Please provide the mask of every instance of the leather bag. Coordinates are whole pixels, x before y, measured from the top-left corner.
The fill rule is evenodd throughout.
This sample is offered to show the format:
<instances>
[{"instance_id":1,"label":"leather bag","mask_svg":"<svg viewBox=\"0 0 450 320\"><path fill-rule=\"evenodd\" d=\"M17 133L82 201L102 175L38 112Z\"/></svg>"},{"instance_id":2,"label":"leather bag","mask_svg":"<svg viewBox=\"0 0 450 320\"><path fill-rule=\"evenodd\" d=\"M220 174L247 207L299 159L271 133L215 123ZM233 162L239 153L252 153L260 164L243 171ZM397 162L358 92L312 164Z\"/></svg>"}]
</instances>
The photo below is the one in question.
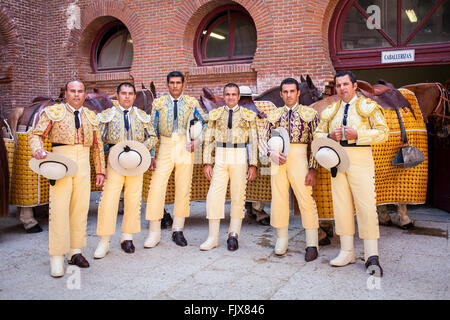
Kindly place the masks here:
<instances>
[{"instance_id":1,"label":"leather bag","mask_svg":"<svg viewBox=\"0 0 450 320\"><path fill-rule=\"evenodd\" d=\"M422 163L425 159L424 155L417 147L408 145L407 135L404 126L401 116L399 113L398 109L396 109L397 116L399 121L402 137L402 142L407 145L399 149L392 161L392 165L398 166L405 169L414 167Z\"/></svg>"}]
</instances>

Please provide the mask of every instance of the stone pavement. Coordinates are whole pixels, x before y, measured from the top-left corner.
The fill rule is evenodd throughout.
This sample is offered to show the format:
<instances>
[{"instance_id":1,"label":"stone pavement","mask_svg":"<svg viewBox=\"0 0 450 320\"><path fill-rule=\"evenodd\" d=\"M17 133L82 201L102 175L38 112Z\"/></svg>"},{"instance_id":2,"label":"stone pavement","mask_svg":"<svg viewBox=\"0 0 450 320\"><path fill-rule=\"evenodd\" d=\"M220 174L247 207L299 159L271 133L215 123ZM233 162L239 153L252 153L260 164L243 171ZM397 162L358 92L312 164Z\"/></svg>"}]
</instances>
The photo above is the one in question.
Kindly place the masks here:
<instances>
[{"instance_id":1,"label":"stone pavement","mask_svg":"<svg viewBox=\"0 0 450 320\"><path fill-rule=\"evenodd\" d=\"M328 262L339 253L339 239L334 235L331 245L320 248L318 260L308 263L304 262L305 234L299 217L291 217L289 249L285 256L279 257L272 252L277 237L272 227L260 225L245 217L239 241L240 249L232 253L226 249L228 218L221 222L221 237L219 247L207 252L200 251L199 246L206 239L208 232L204 202L191 202L191 217L187 219L184 233L188 242L188 247L178 247L172 242L170 229L162 230L162 242L154 249L144 249L143 244L147 234L148 225L142 214L142 232L135 236L136 253L128 255L119 248L121 215L119 215L117 233L111 240L111 251L104 259L94 260L93 255L98 239L96 235L96 198L91 201L87 232L87 247L82 250L92 267L85 269L69 266L64 277L55 279L49 275L48 238L48 218L39 218L44 231L38 234L26 234L15 215L16 207L10 207L10 215L0 221L0 299L46 300L51 299L96 299L229 300L249 300L348 299L352 300L395 299L405 299L446 300L450 298L449 287L449 258L448 235L450 223L450 214L444 211L423 206L409 208L416 225L414 230L405 230L395 227L380 227L381 237L379 247L384 276L380 278L369 277L364 268L362 240L355 237L356 263L342 268L332 268ZM225 213L229 215L229 203Z\"/></svg>"}]
</instances>

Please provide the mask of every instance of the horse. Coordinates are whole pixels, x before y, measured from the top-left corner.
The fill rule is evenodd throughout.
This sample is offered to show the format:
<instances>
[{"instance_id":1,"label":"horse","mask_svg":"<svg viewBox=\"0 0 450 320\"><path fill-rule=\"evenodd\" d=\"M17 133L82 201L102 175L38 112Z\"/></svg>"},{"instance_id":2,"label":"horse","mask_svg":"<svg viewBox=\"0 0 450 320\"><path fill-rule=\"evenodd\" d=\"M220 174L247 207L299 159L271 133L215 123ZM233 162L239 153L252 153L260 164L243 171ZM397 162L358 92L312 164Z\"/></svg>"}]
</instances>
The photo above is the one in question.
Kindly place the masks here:
<instances>
[{"instance_id":1,"label":"horse","mask_svg":"<svg viewBox=\"0 0 450 320\"><path fill-rule=\"evenodd\" d=\"M430 122L436 118L449 119L446 115L448 112L448 92L441 84L431 83L421 83L403 86L401 88L409 90L414 93L417 99L424 122ZM403 229L410 229L414 227L413 222L408 215L406 204L397 204L398 226ZM310 106L320 113L328 106L340 99L337 95L332 95ZM391 219L387 211L386 205L377 206L380 224L388 226L393 224ZM363 89L359 91L366 95L367 91L374 92L370 90L363 90L367 88L367 82L358 80L358 86ZM404 105L400 105L400 108L409 110L410 106ZM393 88L392 84L387 84L388 87ZM381 81L382 84L387 82ZM414 115L415 117L420 115Z\"/></svg>"}]
</instances>

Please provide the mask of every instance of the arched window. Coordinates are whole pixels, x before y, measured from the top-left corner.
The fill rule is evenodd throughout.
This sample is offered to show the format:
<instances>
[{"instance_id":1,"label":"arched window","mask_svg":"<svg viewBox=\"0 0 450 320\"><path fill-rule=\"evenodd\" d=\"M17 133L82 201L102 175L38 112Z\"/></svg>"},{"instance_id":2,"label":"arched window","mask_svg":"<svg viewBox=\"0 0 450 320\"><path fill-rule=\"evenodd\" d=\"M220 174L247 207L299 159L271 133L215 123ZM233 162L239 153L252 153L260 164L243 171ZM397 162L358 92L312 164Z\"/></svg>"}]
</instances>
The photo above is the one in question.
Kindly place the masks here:
<instances>
[{"instance_id":1,"label":"arched window","mask_svg":"<svg viewBox=\"0 0 450 320\"><path fill-rule=\"evenodd\" d=\"M391 66L425 65L438 63L445 64L450 63L450 2L445 0L431 0L427 1L415 0L348 0L339 2L334 12L329 29L329 41L331 58L336 69L350 68L354 69L372 67L385 67L381 58L383 51L414 50L414 55L409 62L401 61L402 53L395 57L400 57L399 61L393 63L389 62Z\"/></svg>"},{"instance_id":2,"label":"arched window","mask_svg":"<svg viewBox=\"0 0 450 320\"><path fill-rule=\"evenodd\" d=\"M133 42L130 33L123 23L116 21L108 24L100 30L93 44L91 55L91 64L94 71L98 72L125 71L130 69L131 67L133 56Z\"/></svg>"},{"instance_id":3,"label":"arched window","mask_svg":"<svg viewBox=\"0 0 450 320\"><path fill-rule=\"evenodd\" d=\"M198 65L237 63L247 63L252 61L256 48L256 28L252 19L248 13L240 6L232 5L218 8L206 16L199 25L194 42L194 52Z\"/></svg>"}]
</instances>

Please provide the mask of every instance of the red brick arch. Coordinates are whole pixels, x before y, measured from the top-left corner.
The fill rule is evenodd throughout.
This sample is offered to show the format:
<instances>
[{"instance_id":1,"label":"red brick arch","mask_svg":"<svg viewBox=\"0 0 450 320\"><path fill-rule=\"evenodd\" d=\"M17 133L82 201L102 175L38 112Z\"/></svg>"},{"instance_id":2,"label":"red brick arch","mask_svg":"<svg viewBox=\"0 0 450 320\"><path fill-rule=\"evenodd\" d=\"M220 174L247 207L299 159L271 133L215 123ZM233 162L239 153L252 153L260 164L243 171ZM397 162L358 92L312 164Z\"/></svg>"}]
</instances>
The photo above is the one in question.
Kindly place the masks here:
<instances>
[{"instance_id":1,"label":"red brick arch","mask_svg":"<svg viewBox=\"0 0 450 320\"><path fill-rule=\"evenodd\" d=\"M186 57L187 64L191 66L196 63L193 54L193 40L196 29L201 20L208 12L217 7L227 4L239 4L247 10L254 21L257 31L257 50L254 57L253 65L256 66L261 49L260 48L268 48L273 41L274 29L274 24L270 12L265 4L263 0L237 0L233 1L219 0L185 0L179 7L174 16L173 23L170 32L174 36L171 40L170 45L178 47L182 47Z\"/></svg>"},{"instance_id":2,"label":"red brick arch","mask_svg":"<svg viewBox=\"0 0 450 320\"><path fill-rule=\"evenodd\" d=\"M134 54L132 70L145 44L145 34L143 24L139 19L138 15L128 6L123 1L100 0L91 2L88 6L81 8L81 29L73 29L70 33L67 53L68 57L78 51L72 49L79 47L78 46L79 44L84 32L92 22L100 18L111 17L118 19L126 26L133 40L133 46Z\"/></svg>"}]
</instances>

